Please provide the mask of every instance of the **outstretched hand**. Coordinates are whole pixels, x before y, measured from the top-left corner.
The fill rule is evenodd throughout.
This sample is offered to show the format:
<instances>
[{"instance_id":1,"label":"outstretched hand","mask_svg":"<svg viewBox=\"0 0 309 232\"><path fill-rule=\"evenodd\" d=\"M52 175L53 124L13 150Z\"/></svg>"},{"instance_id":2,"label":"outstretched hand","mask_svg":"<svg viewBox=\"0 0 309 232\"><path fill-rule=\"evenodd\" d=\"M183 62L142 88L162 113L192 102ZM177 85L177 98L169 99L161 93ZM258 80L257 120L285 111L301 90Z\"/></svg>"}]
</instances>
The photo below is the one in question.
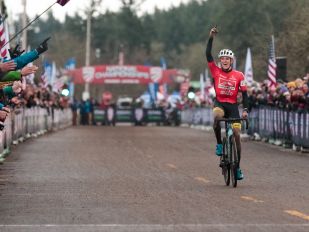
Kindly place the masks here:
<instances>
[{"instance_id":1,"label":"outstretched hand","mask_svg":"<svg viewBox=\"0 0 309 232\"><path fill-rule=\"evenodd\" d=\"M4 63L0 63L0 69L2 72L6 72L11 71L16 69L16 63L12 60Z\"/></svg>"},{"instance_id":2,"label":"outstretched hand","mask_svg":"<svg viewBox=\"0 0 309 232\"><path fill-rule=\"evenodd\" d=\"M27 76L31 74L34 74L38 69L38 67L36 66L30 66L32 67L27 66L25 67L21 70L22 77L23 76Z\"/></svg>"},{"instance_id":3,"label":"outstretched hand","mask_svg":"<svg viewBox=\"0 0 309 232\"><path fill-rule=\"evenodd\" d=\"M39 54L39 55L44 52L48 50L48 43L47 45L48 40L52 37L49 37L47 38L39 45L37 49L36 49Z\"/></svg>"}]
</instances>

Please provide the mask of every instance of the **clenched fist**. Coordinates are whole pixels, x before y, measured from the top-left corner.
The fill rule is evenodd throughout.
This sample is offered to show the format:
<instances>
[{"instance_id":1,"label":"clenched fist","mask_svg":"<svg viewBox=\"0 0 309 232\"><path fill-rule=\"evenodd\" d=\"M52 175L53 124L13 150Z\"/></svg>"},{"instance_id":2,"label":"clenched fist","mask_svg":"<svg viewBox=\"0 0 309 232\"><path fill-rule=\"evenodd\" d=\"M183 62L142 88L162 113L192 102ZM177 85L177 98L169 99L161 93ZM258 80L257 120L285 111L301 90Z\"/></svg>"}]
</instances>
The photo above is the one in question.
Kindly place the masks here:
<instances>
[{"instance_id":1,"label":"clenched fist","mask_svg":"<svg viewBox=\"0 0 309 232\"><path fill-rule=\"evenodd\" d=\"M213 38L218 32L217 26L213 27L210 31L210 32L209 36Z\"/></svg>"}]
</instances>

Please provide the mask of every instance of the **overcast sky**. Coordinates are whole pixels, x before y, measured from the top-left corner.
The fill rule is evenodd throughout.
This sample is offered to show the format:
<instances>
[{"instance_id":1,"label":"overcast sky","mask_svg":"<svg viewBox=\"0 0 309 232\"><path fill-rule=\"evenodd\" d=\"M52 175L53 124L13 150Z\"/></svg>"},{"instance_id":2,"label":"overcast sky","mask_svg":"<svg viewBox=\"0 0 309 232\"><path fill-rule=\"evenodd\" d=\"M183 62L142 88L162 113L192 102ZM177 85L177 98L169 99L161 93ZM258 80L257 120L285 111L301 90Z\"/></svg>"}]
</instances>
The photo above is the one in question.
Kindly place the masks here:
<instances>
[{"instance_id":1,"label":"overcast sky","mask_svg":"<svg viewBox=\"0 0 309 232\"><path fill-rule=\"evenodd\" d=\"M63 7L57 4L52 8L55 16L61 20L63 20L66 13L72 16L75 12L82 11L89 4L90 0L71 0ZM178 6L181 2L185 3L191 0L147 0L141 5L139 14L146 12L153 12L156 6L160 9L167 9L173 6ZM32 18L37 14L41 13L49 6L57 0L27 0L27 12L30 18ZM8 10L9 15L16 19L19 13L21 13L23 9L22 4L22 0L5 0ZM111 11L117 11L121 5L121 0L103 0L101 7L103 11L107 9Z\"/></svg>"}]
</instances>

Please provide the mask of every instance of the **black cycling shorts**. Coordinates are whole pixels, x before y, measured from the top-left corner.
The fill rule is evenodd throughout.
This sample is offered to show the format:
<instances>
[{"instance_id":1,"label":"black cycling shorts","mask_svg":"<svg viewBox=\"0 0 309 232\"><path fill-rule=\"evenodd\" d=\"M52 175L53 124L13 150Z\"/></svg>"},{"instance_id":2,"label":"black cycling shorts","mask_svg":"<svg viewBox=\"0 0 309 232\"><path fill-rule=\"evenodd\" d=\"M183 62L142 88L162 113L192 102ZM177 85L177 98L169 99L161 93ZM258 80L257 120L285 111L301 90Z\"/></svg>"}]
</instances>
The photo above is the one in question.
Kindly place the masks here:
<instances>
[{"instance_id":1,"label":"black cycling shorts","mask_svg":"<svg viewBox=\"0 0 309 232\"><path fill-rule=\"evenodd\" d=\"M217 108L215 107L221 108L224 112L224 118L240 118L239 110L238 108L238 104L234 104L223 102L218 102L216 99L214 102L214 108Z\"/></svg>"}]
</instances>

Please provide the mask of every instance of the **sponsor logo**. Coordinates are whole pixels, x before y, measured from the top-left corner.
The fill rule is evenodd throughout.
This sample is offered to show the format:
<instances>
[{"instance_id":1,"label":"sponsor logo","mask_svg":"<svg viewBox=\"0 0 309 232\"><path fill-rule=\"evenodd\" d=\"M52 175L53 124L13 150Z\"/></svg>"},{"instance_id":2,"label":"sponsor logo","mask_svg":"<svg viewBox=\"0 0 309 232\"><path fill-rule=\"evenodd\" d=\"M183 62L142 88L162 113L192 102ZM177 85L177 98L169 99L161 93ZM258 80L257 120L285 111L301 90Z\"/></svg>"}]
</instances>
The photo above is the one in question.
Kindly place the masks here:
<instances>
[{"instance_id":1,"label":"sponsor logo","mask_svg":"<svg viewBox=\"0 0 309 232\"><path fill-rule=\"evenodd\" d=\"M107 109L107 115L108 121L112 121L114 117L114 109L110 107Z\"/></svg>"},{"instance_id":2,"label":"sponsor logo","mask_svg":"<svg viewBox=\"0 0 309 232\"><path fill-rule=\"evenodd\" d=\"M82 72L84 81L89 83L90 82L94 79L95 69L94 67L83 67Z\"/></svg>"},{"instance_id":3,"label":"sponsor logo","mask_svg":"<svg viewBox=\"0 0 309 232\"><path fill-rule=\"evenodd\" d=\"M246 86L246 81L244 80L242 80L240 84L241 88L243 86Z\"/></svg>"},{"instance_id":4,"label":"sponsor logo","mask_svg":"<svg viewBox=\"0 0 309 232\"><path fill-rule=\"evenodd\" d=\"M232 96L233 94L234 93L228 90L221 90L220 93L220 95L223 95Z\"/></svg>"},{"instance_id":5,"label":"sponsor logo","mask_svg":"<svg viewBox=\"0 0 309 232\"><path fill-rule=\"evenodd\" d=\"M144 109L135 109L135 117L137 121L141 121L142 120L144 115L143 110Z\"/></svg>"},{"instance_id":6,"label":"sponsor logo","mask_svg":"<svg viewBox=\"0 0 309 232\"><path fill-rule=\"evenodd\" d=\"M219 78L218 88L228 90L235 90L236 88L236 81L232 80L225 79L223 78Z\"/></svg>"},{"instance_id":7,"label":"sponsor logo","mask_svg":"<svg viewBox=\"0 0 309 232\"><path fill-rule=\"evenodd\" d=\"M150 77L153 82L157 83L162 77L163 71L162 73L162 68L158 67L151 67L150 70Z\"/></svg>"}]
</instances>

